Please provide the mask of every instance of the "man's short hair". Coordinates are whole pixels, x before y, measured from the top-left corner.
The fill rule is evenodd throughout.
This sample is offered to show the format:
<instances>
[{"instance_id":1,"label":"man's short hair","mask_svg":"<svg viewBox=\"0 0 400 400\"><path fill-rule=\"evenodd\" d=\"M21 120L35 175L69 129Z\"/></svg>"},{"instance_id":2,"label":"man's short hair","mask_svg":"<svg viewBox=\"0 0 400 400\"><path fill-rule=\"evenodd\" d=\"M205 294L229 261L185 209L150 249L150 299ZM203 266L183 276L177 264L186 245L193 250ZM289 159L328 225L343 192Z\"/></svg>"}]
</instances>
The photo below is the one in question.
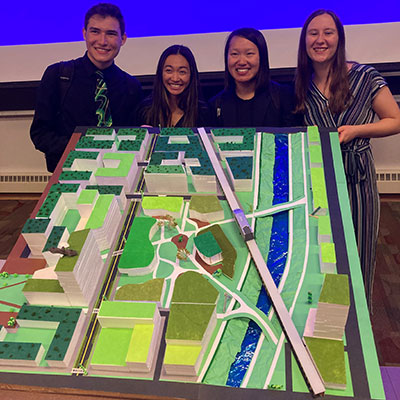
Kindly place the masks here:
<instances>
[{"instance_id":1,"label":"man's short hair","mask_svg":"<svg viewBox=\"0 0 400 400\"><path fill-rule=\"evenodd\" d=\"M125 34L125 25L124 18L118 6L110 3L100 3L95 5L88 10L85 16L84 25L85 31L88 25L89 19L95 15L99 15L104 18L108 17L112 17L118 20L120 26L121 36Z\"/></svg>"}]
</instances>

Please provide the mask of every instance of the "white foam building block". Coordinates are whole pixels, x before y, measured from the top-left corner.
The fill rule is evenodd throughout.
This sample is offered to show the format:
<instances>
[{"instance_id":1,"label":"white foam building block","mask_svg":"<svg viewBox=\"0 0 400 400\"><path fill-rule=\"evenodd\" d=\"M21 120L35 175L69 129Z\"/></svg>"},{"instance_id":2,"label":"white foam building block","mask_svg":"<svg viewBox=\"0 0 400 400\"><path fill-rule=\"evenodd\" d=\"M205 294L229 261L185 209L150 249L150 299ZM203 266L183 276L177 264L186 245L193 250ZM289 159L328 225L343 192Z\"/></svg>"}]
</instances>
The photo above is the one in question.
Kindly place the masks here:
<instances>
[{"instance_id":1,"label":"white foam building block","mask_svg":"<svg viewBox=\"0 0 400 400\"><path fill-rule=\"evenodd\" d=\"M149 193L162 194L184 194L188 193L188 187L187 178L186 174L172 174L162 173L158 174L152 173L148 173L144 172L144 176L146 184L147 190Z\"/></svg>"},{"instance_id":2,"label":"white foam building block","mask_svg":"<svg viewBox=\"0 0 400 400\"><path fill-rule=\"evenodd\" d=\"M54 266L50 266L45 268L40 269L34 272L33 276L32 274L32 279L49 279L58 280L57 275L54 270L55 268L55 264Z\"/></svg>"},{"instance_id":3,"label":"white foam building block","mask_svg":"<svg viewBox=\"0 0 400 400\"><path fill-rule=\"evenodd\" d=\"M56 271L57 277L67 296L72 306L78 306L87 307L95 294L97 285L103 274L104 265L96 239L92 231L89 231L88 235L73 269L72 271Z\"/></svg>"},{"instance_id":4,"label":"white foam building block","mask_svg":"<svg viewBox=\"0 0 400 400\"><path fill-rule=\"evenodd\" d=\"M195 188L196 192L200 192L215 193L217 192L217 185L216 176L214 175L199 175L197 174L193 175L192 173L192 182Z\"/></svg>"},{"instance_id":5,"label":"white foam building block","mask_svg":"<svg viewBox=\"0 0 400 400\"><path fill-rule=\"evenodd\" d=\"M65 293L41 292L24 292L24 295L29 305L42 305L63 306L71 306L70 301Z\"/></svg>"}]
</instances>

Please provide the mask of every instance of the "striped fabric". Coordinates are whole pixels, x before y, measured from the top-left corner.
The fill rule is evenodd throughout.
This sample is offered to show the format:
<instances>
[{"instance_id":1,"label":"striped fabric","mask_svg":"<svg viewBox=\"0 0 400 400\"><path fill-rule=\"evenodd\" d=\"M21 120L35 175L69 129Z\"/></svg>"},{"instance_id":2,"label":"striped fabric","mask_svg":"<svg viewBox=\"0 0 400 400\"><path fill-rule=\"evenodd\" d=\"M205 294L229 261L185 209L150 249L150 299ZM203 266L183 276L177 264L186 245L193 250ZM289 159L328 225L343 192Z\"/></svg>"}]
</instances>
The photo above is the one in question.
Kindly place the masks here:
<instances>
[{"instance_id":1,"label":"striped fabric","mask_svg":"<svg viewBox=\"0 0 400 400\"><path fill-rule=\"evenodd\" d=\"M357 138L350 142L342 145L342 152L344 167L346 173L350 203L355 231L368 305L371 311L372 286L375 268L376 248L379 224L379 198L376 181L376 176L373 158L368 138ZM387 84L380 74L372 67L355 63L349 73L349 79L352 101L348 109L339 114L332 114L328 106L328 100L318 89L312 81L307 94L305 125L316 125L322 127L338 127L342 125L359 125L373 122L375 114L372 108L372 102L379 90Z\"/></svg>"}]
</instances>

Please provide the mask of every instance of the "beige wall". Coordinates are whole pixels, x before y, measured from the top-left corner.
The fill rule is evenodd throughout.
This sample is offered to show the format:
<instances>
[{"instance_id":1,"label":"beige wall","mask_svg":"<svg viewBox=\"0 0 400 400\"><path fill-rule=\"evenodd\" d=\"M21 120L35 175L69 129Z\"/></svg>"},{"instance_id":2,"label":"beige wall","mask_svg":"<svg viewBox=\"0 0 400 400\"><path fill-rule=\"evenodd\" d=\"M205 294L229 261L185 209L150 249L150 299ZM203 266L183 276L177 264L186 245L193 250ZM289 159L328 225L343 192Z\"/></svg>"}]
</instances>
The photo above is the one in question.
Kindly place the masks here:
<instances>
[{"instance_id":1,"label":"beige wall","mask_svg":"<svg viewBox=\"0 0 400 400\"><path fill-rule=\"evenodd\" d=\"M400 174L400 135L396 135L388 137L376 139L371 139L372 147L375 163L376 169L382 172L385 171L396 171Z\"/></svg>"},{"instance_id":2,"label":"beige wall","mask_svg":"<svg viewBox=\"0 0 400 400\"><path fill-rule=\"evenodd\" d=\"M29 137L29 129L33 115L33 111L24 111L22 112L0 112L0 133L1 137L0 154L0 193L41 193L45 187L49 175L46 168L44 157L40 152L36 151Z\"/></svg>"},{"instance_id":3,"label":"beige wall","mask_svg":"<svg viewBox=\"0 0 400 400\"><path fill-rule=\"evenodd\" d=\"M223 50L227 32L173 36L134 38L129 38L117 59L118 65L133 75L150 75L155 73L156 65L161 52L171 44L183 44L189 46L194 52L200 72L215 71L223 71ZM59 61L78 57L82 55L85 49L85 42L34 45L0 46L0 82L32 81L40 79L46 66ZM394 46L395 38L400 38L400 22L393 23L345 26L348 58L363 63L400 62L400 46ZM298 42L300 32L299 28L274 30L263 30L268 43L271 68L295 67Z\"/></svg>"},{"instance_id":4,"label":"beige wall","mask_svg":"<svg viewBox=\"0 0 400 400\"><path fill-rule=\"evenodd\" d=\"M38 173L47 172L43 155L35 149L30 139L29 130L33 115L33 111L23 111L21 112L0 112L0 129L1 135L0 158L0 173L23 173L25 172Z\"/></svg>"}]
</instances>

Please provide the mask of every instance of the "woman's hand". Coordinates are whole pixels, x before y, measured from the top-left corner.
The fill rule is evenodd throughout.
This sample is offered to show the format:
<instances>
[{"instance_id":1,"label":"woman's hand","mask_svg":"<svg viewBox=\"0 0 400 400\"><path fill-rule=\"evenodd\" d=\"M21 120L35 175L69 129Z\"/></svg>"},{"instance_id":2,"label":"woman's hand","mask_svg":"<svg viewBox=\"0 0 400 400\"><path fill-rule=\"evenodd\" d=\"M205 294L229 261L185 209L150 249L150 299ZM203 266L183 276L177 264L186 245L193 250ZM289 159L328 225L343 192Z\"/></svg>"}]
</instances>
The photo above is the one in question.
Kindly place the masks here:
<instances>
[{"instance_id":1,"label":"woman's hand","mask_svg":"<svg viewBox=\"0 0 400 400\"><path fill-rule=\"evenodd\" d=\"M342 144L350 142L352 140L357 137L357 133L359 126L357 125L343 125L338 128L339 138L339 142Z\"/></svg>"},{"instance_id":2,"label":"woman's hand","mask_svg":"<svg viewBox=\"0 0 400 400\"><path fill-rule=\"evenodd\" d=\"M387 85L379 90L373 101L372 106L373 109L380 119L376 122L362 125L355 125L351 126L347 125L340 126L338 129L340 143L347 143L357 137L364 138L375 138L387 136L400 133L400 110Z\"/></svg>"}]
</instances>

